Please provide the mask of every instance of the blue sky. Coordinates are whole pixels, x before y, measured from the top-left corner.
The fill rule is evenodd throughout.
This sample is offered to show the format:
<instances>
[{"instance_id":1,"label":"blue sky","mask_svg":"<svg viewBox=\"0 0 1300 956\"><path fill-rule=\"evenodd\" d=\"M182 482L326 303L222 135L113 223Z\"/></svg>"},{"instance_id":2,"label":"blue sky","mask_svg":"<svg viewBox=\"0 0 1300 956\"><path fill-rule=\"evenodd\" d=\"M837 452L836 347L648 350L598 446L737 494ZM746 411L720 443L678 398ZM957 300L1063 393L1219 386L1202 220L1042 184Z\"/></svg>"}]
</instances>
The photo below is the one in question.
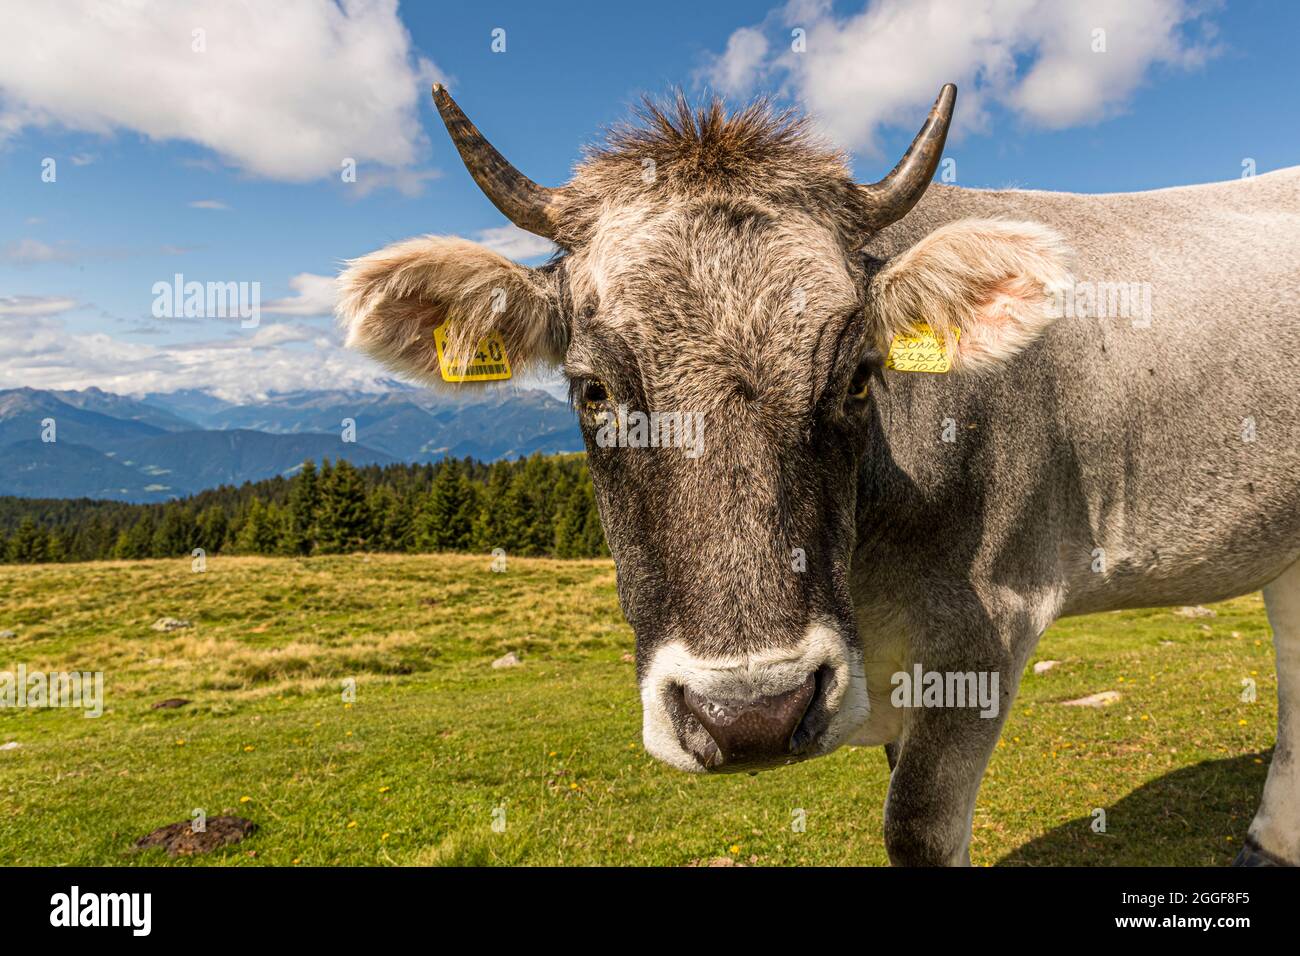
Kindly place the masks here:
<instances>
[{"instance_id":1,"label":"blue sky","mask_svg":"<svg viewBox=\"0 0 1300 956\"><path fill-rule=\"evenodd\" d=\"M93 15L76 3L19 5L0 45L0 386L101 387L127 392L211 386L229 398L298 387L369 386L383 374L365 358L342 352L329 314L330 284L341 261L417 233L452 233L490 240L507 253L533 262L545 247L507 226L462 169L429 101L429 83L444 79L472 118L512 161L540 183L560 184L586 143L645 94L720 89L738 103L759 92L813 111L827 135L850 150L858 177L876 179L902 152L942 81L955 80L962 88L948 155L957 161L957 184L1099 192L1132 190L1236 178L1250 159L1259 173L1300 163L1300 131L1295 105L1300 4L1243 0L1224 6L1180 0L1102 0L1081 5L1031 0L888 0L624 4L450 3L302 0L250 5L200 0ZM260 283L263 316L256 330L227 319L154 318L152 287L177 273L189 280ZM341 162L358 160L357 182L340 181ZM54 182L41 181L46 158L56 160ZM505 51L493 52L494 30L504 30Z\"/></svg>"}]
</instances>

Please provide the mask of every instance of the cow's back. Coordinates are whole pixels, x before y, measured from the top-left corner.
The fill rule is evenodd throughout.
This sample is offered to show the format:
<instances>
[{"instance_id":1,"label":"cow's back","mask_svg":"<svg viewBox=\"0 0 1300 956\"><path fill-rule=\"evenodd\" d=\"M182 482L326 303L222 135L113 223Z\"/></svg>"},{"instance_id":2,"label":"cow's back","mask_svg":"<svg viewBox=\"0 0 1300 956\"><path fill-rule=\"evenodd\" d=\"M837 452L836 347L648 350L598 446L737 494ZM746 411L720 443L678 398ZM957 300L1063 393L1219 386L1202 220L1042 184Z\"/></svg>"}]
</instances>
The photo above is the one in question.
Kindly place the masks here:
<instances>
[{"instance_id":1,"label":"cow's back","mask_svg":"<svg viewBox=\"0 0 1300 956\"><path fill-rule=\"evenodd\" d=\"M890 458L927 507L967 510L966 562L974 574L1016 585L1019 578L1037 586L1056 576L1062 613L1214 600L1257 589L1300 557L1300 166L1242 181L1131 194L1087 195L933 187L915 213L880 236L868 251L891 256L944 222L975 216L1038 220L1060 231L1074 250L1075 295L1060 302L1064 315L1035 346L998 372L979 377L892 374L880 411ZM950 417L956 426L957 443L940 441L940 423ZM1138 293L1125 304L1118 290Z\"/></svg>"}]
</instances>

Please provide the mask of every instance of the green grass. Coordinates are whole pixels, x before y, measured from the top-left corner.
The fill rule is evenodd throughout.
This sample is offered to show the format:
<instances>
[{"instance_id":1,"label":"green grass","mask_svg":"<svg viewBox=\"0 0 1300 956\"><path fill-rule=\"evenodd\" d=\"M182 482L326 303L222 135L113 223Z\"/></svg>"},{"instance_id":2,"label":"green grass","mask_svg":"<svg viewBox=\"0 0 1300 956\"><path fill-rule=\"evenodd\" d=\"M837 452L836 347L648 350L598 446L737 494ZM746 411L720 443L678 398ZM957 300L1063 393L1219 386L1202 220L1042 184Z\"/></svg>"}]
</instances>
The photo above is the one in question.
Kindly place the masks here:
<instances>
[{"instance_id":1,"label":"green grass","mask_svg":"<svg viewBox=\"0 0 1300 956\"><path fill-rule=\"evenodd\" d=\"M213 558L201 575L185 560L0 568L0 626L19 636L0 640L0 668L105 671L106 712L97 720L68 709L0 710L0 741L22 745L0 753L0 863L82 865L689 864L727 858L759 865L886 863L880 820L889 775L881 749L845 748L829 757L757 776L700 777L672 771L647 758L639 742L640 711L631 662L632 636L618 609L611 563L511 560L506 574L491 574L487 556L349 556L307 559ZM1274 736L1276 687L1269 634L1258 594L1217 605L1217 618L1188 620L1166 610L1114 613L1060 622L1046 634L1035 656L1064 662L1044 676L1027 675L980 794L971 849L975 864L1225 864L1236 853L1258 800ZM243 843L203 857L169 859L160 850L134 851L134 838L189 816L194 808L249 817L261 830ZM1122 700L1102 710L1062 707L1058 702L1104 690L1119 690ZM149 626L163 615L191 620L191 629L158 634ZM525 660L518 669L492 670L489 661L513 649ZM173 696L194 701L180 710L152 710L151 704ZM356 703L344 704L340 688L347 677L357 681ZM1257 680L1258 702L1240 701L1245 677ZM1090 829L1094 808L1106 809L1107 833ZM506 831L493 831L496 808L504 808ZM796 810L805 811L806 831L792 830Z\"/></svg>"}]
</instances>

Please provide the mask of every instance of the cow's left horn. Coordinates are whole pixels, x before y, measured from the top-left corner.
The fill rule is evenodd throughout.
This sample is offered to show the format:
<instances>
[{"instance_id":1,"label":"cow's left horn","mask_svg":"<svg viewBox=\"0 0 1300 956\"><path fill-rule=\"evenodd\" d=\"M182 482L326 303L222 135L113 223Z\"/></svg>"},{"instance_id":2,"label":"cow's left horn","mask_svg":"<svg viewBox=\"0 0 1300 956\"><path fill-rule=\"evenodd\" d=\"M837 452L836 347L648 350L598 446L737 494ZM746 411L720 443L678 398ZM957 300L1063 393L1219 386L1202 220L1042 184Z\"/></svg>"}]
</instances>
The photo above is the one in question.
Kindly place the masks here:
<instances>
[{"instance_id":1,"label":"cow's left horn","mask_svg":"<svg viewBox=\"0 0 1300 956\"><path fill-rule=\"evenodd\" d=\"M954 84L946 84L942 88L925 122L905 154L891 172L878 182L858 187L872 207L871 224L874 229L880 229L904 217L920 199L931 182L941 157L953 112L957 89Z\"/></svg>"},{"instance_id":2,"label":"cow's left horn","mask_svg":"<svg viewBox=\"0 0 1300 956\"><path fill-rule=\"evenodd\" d=\"M436 106L465 165L480 188L501 213L518 227L553 241L558 232L555 202L559 190L541 186L522 174L497 151L460 109L442 84L433 84L432 93Z\"/></svg>"}]
</instances>

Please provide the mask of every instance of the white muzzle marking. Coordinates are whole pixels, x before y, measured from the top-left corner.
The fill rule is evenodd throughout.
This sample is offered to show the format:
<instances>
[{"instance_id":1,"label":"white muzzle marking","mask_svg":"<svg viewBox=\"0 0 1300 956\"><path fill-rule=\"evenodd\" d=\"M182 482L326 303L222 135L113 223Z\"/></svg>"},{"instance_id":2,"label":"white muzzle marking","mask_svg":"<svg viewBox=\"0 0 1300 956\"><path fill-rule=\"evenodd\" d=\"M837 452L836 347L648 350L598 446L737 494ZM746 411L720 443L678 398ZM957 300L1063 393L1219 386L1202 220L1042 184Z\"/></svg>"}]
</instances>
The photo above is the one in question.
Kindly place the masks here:
<instances>
[{"instance_id":1,"label":"white muzzle marking","mask_svg":"<svg viewBox=\"0 0 1300 956\"><path fill-rule=\"evenodd\" d=\"M668 707L669 696L678 685L711 700L747 700L782 694L797 688L812 673L826 666L835 676L833 687L819 700L831 719L810 753L821 756L837 748L868 717L869 705L861 655L853 651L835 628L819 624L811 625L798 646L766 650L747 655L701 659L691 654L680 640L667 643L656 650L641 682L644 746L651 755L676 768L690 772L701 772L706 768L682 745Z\"/></svg>"}]
</instances>

